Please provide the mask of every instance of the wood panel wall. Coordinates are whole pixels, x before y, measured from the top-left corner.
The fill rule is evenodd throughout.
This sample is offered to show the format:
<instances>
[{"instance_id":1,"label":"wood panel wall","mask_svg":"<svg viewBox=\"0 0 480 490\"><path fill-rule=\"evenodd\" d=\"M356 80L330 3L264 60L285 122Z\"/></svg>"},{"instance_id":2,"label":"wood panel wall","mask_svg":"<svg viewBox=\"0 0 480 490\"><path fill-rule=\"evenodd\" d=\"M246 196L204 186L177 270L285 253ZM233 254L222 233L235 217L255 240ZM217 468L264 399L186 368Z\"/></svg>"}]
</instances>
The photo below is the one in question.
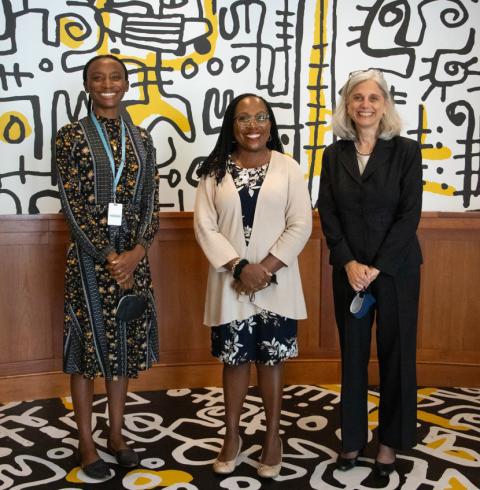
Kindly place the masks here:
<instances>
[{"instance_id":1,"label":"wood panel wall","mask_svg":"<svg viewBox=\"0 0 480 490\"><path fill-rule=\"evenodd\" d=\"M62 373L63 284L64 260L68 237L68 229L61 215L0 216L0 401L50 397L68 394L68 376ZM480 386L480 300L480 213L423 213L419 233L425 260L422 275L418 338L418 361L417 368L419 385L442 385ZM209 328L202 326L203 305L207 271L207 263L194 239L192 213L162 213L160 230L150 251L150 257L159 319L160 363L131 383L131 390L149 390L172 387L219 385L221 381L221 366L210 354ZM328 251L315 214L313 234L300 258L300 263L308 310L308 319L299 323L299 340L300 358L287 362L286 383L338 383L340 379L340 357L333 309ZM371 383L377 382L376 365L372 346ZM103 386L100 380L96 389L102 392Z\"/></svg>"}]
</instances>

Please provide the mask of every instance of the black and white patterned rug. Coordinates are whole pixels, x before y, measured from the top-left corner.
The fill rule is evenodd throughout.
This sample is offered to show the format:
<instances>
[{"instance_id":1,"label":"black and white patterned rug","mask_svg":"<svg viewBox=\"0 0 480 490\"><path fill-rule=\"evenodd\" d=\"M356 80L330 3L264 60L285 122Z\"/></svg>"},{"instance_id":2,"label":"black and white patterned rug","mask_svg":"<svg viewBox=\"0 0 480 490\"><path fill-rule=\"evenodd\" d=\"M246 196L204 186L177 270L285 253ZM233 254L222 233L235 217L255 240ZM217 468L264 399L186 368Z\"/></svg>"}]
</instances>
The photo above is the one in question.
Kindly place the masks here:
<instances>
[{"instance_id":1,"label":"black and white patterned rug","mask_svg":"<svg viewBox=\"0 0 480 490\"><path fill-rule=\"evenodd\" d=\"M211 466L220 448L223 430L223 398L221 388L187 389L138 393L129 393L125 419L125 434L140 457L141 465L132 471L120 468L113 457L101 451L101 456L111 464L111 479L103 482L90 481L75 464L76 432L70 398L10 403L0 406L0 490L8 489L41 488L54 490L93 489L159 489L192 490L229 489L234 490L278 489L365 490L372 489L467 490L480 489L480 388L423 388L418 390L418 444L415 449L397 456L397 471L388 478L376 478L372 472L378 416L378 392L372 388L369 399L371 441L359 466L350 471L342 473L334 469L339 442L338 419L339 385L311 386L292 385L285 388L281 425L284 450L283 464L280 476L275 481L258 478L256 471L265 427L261 401L255 388L249 390L241 420L243 444L238 466L232 475L221 477L212 473ZM96 396L93 417L94 436L100 450L105 447L107 415L106 396Z\"/></svg>"}]
</instances>

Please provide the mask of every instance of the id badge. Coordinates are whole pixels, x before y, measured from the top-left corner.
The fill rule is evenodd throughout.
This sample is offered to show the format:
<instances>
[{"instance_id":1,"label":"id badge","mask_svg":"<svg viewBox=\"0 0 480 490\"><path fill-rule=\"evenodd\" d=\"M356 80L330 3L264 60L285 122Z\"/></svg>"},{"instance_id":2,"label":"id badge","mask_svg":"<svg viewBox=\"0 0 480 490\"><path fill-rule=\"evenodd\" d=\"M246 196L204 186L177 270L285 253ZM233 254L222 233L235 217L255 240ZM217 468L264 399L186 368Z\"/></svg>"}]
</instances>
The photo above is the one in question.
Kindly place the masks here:
<instances>
[{"instance_id":1,"label":"id badge","mask_svg":"<svg viewBox=\"0 0 480 490\"><path fill-rule=\"evenodd\" d=\"M122 207L123 205L119 203L114 203L110 202L108 208L108 219L107 224L110 226L121 226L122 220Z\"/></svg>"}]
</instances>

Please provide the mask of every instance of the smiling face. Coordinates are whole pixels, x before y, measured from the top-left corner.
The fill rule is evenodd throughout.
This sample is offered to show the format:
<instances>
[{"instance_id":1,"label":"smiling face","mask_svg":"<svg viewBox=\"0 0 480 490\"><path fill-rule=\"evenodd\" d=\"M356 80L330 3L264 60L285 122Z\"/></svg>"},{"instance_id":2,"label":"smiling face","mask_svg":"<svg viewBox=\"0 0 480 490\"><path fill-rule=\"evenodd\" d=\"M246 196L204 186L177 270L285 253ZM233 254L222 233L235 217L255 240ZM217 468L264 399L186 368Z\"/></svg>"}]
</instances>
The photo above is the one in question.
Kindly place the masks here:
<instances>
[{"instance_id":1,"label":"smiling face","mask_svg":"<svg viewBox=\"0 0 480 490\"><path fill-rule=\"evenodd\" d=\"M267 117L263 122L256 119L262 119L262 116L269 115L268 110L264 102L258 98L251 95L240 100L235 109L233 133L239 149L251 152L261 152L266 150L267 146L267 142L270 136L271 124Z\"/></svg>"},{"instance_id":2,"label":"smiling face","mask_svg":"<svg viewBox=\"0 0 480 490\"><path fill-rule=\"evenodd\" d=\"M115 60L110 58L100 58L92 63L88 68L87 77L85 84L85 88L92 98L93 108L97 115L110 118L114 118L118 116L121 101L129 86L128 82L125 77L125 73L122 64Z\"/></svg>"},{"instance_id":3,"label":"smiling face","mask_svg":"<svg viewBox=\"0 0 480 490\"><path fill-rule=\"evenodd\" d=\"M371 80L367 80L357 84L350 92L347 102L347 110L348 114L354 123L357 131L367 130L372 131L377 131L381 120L387 108L387 103L381 89L375 81Z\"/></svg>"}]
</instances>

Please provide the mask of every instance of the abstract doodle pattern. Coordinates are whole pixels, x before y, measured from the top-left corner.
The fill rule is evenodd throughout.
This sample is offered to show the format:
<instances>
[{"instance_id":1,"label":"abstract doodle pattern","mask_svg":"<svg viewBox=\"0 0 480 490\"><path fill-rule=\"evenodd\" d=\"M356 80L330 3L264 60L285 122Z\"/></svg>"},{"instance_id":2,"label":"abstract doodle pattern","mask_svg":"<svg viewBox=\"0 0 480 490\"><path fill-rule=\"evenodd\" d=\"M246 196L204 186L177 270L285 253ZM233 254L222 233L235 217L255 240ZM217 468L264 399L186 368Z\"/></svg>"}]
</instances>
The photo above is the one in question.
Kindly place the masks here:
<instances>
[{"instance_id":1,"label":"abstract doodle pattern","mask_svg":"<svg viewBox=\"0 0 480 490\"><path fill-rule=\"evenodd\" d=\"M282 471L274 484L275 489L368 490L373 488L415 490L439 489L446 490L478 490L480 467L480 388L423 388L418 391L418 444L413 450L397 455L397 471L385 480L376 477L371 473L374 459L379 397L376 388L369 391L370 442L357 468L347 472L335 471L334 465L339 444L338 417L339 385L317 386L292 385L285 388L281 425L284 453ZM203 388L128 394L124 433L140 457L140 466L134 470L120 469L113 457L105 452L107 409L105 396L95 397L93 413L94 436L102 457L111 464L111 477L107 482L97 483L98 488L135 490L166 487L185 490L224 489L260 489L263 483L256 473L265 426L261 400L256 389L249 390L241 420L241 430L244 444L235 473L226 477L215 476L210 469L222 442L224 408L221 388ZM71 403L69 399L9 403L0 407L0 489L41 488L71 490L92 483L76 465L74 455L77 443Z\"/></svg>"},{"instance_id":2,"label":"abstract doodle pattern","mask_svg":"<svg viewBox=\"0 0 480 490\"><path fill-rule=\"evenodd\" d=\"M329 120L338 100L338 91L350 71L373 66L384 71L405 123L405 134L420 141L424 159L424 210L453 210L480 209L480 121L476 110L480 105L480 65L478 57L480 14L478 0L286 0L173 0L2 0L0 8L0 214L53 213L59 210L52 151L55 134L59 127L86 114L86 95L81 84L81 70L88 59L97 54L115 53L127 62L131 87L124 102L128 118L151 131L155 142L161 179L161 206L163 210L192 210L197 180L195 170L214 145L228 101L244 91L258 92L272 103L278 119L281 138L287 150L302 166L315 205L323 148L333 141Z\"/></svg>"}]
</instances>

